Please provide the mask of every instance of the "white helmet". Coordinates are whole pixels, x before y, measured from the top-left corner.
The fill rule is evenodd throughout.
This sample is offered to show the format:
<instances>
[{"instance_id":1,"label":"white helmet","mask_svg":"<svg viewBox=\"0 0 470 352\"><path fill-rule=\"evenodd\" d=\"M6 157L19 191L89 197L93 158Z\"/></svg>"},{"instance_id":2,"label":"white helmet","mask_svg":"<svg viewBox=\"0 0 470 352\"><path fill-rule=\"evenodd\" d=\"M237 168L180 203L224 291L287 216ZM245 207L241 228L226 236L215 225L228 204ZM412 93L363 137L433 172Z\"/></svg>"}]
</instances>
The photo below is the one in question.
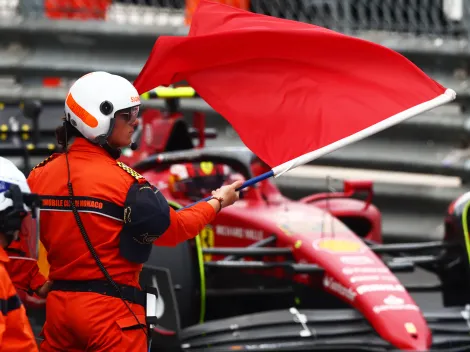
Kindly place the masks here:
<instances>
[{"instance_id":1,"label":"white helmet","mask_svg":"<svg viewBox=\"0 0 470 352\"><path fill-rule=\"evenodd\" d=\"M39 254L39 214L41 202L40 198L37 194L32 194L30 188L24 175L12 162L0 156L0 233L6 237L8 247L13 240L19 240L22 245L22 249L23 253L21 258L9 256L12 259L17 259L22 260L26 258L37 259Z\"/></svg>"},{"instance_id":2,"label":"white helmet","mask_svg":"<svg viewBox=\"0 0 470 352\"><path fill-rule=\"evenodd\" d=\"M12 199L4 197L4 194L10 187L13 184L17 185L23 193L31 193L30 188L24 175L11 161L3 157L0 157L0 212L13 205ZM25 204L24 207L27 212L30 210Z\"/></svg>"},{"instance_id":3,"label":"white helmet","mask_svg":"<svg viewBox=\"0 0 470 352\"><path fill-rule=\"evenodd\" d=\"M94 143L105 144L107 138L111 133L114 123L114 117L117 112L122 112L128 109L131 116L137 116L140 104L140 97L133 84L123 77L100 71L89 73L81 77L73 84L68 93L65 103L65 110L66 120L70 122L83 136Z\"/></svg>"}]
</instances>

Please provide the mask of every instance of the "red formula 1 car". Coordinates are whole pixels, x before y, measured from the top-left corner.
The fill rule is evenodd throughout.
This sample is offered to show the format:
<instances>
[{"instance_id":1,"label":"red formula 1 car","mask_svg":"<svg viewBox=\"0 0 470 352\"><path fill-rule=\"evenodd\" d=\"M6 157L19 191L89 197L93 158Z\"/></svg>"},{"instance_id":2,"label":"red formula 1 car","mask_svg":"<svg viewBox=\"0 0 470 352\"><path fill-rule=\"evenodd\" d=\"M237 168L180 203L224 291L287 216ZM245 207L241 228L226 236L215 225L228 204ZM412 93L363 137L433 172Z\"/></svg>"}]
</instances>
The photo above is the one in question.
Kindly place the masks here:
<instances>
[{"instance_id":1,"label":"red formula 1 car","mask_svg":"<svg viewBox=\"0 0 470 352\"><path fill-rule=\"evenodd\" d=\"M141 286L153 286L159 294L156 310L159 318L155 325L151 351L309 351L314 350L387 351L400 349L417 351L438 350L470 351L470 311L465 308L470 290L467 280L469 272L465 239L468 235L466 212L469 196L465 195L450 206L446 224L445 242L382 245L380 212L372 203L372 183L365 181L344 181L344 192L317 194L295 201L285 197L270 179L243 191L243 199L220 213L215 221L194 239L174 247L154 247L152 254L141 275ZM248 179L265 171L267 167L247 149L238 147L212 148L205 146L205 139L216 135L204 127L204 115L195 113L193 129L189 127L176 108L166 113L149 109L142 114L142 123L134 136L138 150L125 150L121 160L134 168L160 189L174 208L180 208L206 196L213 189L238 178ZM406 286L399 281L395 272L412 272L417 266L437 274L442 282L441 288L445 303L456 305L430 312L421 310L409 293L413 290L427 290L419 285ZM352 197L361 193L368 195L365 202Z\"/></svg>"},{"instance_id":2,"label":"red formula 1 car","mask_svg":"<svg viewBox=\"0 0 470 352\"><path fill-rule=\"evenodd\" d=\"M381 244L381 214L372 203L372 183L368 181L344 181L344 192L317 194L296 201L285 198L271 180L267 180L243 192L243 199L223 211L196 239L175 248L156 248L143 274L142 282L158 285L163 301L172 302L170 312L162 319L163 325L177 333L176 344L182 350L226 351L243 350L323 350L331 348L353 350L387 350L400 349L420 351L442 348L460 347L470 351L469 326L462 305L467 301L465 285L454 280L468 269L465 260L452 268L452 261L462 257L461 232L448 230L446 242L390 245ZM247 179L268 171L269 167L244 147L206 148L204 139L215 134L205 129L203 113L194 114L194 127L190 129L178 111L166 114L153 110L144 112L140 132L135 133L140 151L122 158L160 189L175 209L188 205L209 195L210 191L237 178ZM410 290L427 289L418 285L408 288L399 282L394 272L413 271L418 265L441 276L444 299L461 306L433 312L423 312L409 294ZM160 335L154 345L164 348L169 342ZM459 215L452 213L447 220L449 224L458 223ZM361 193L368 195L364 201L352 197ZM410 256L410 252L419 253L425 251L427 256ZM159 273L155 267L168 268ZM399 257L384 258L392 253ZM197 145L192 144L197 136Z\"/></svg>"}]
</instances>

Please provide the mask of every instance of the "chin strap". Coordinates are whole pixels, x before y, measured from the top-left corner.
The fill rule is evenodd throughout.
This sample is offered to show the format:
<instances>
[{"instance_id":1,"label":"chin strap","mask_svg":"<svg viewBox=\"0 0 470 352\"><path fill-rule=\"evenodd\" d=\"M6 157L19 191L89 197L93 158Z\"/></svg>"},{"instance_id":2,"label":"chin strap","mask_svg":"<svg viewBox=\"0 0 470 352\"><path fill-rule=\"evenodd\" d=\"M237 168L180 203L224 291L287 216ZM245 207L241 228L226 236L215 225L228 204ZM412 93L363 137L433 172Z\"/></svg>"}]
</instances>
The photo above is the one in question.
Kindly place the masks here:
<instances>
[{"instance_id":1,"label":"chin strap","mask_svg":"<svg viewBox=\"0 0 470 352\"><path fill-rule=\"evenodd\" d=\"M112 158L116 160L117 159L121 156L121 149L112 147L108 144L107 138L111 135L114 125L114 120L112 119L111 121L109 130L107 134L98 136L92 143L94 143L102 147Z\"/></svg>"},{"instance_id":2,"label":"chin strap","mask_svg":"<svg viewBox=\"0 0 470 352\"><path fill-rule=\"evenodd\" d=\"M91 142L95 144L96 145L98 145L104 149L113 159L117 160L121 155L121 149L119 148L115 148L110 146L107 141L107 136L111 133L111 129L110 132L106 135L99 136L99 137L95 139L96 140Z\"/></svg>"},{"instance_id":3,"label":"chin strap","mask_svg":"<svg viewBox=\"0 0 470 352\"><path fill-rule=\"evenodd\" d=\"M121 149L112 147L107 143L100 145L100 146L109 153L112 158L116 160L121 156Z\"/></svg>"}]
</instances>

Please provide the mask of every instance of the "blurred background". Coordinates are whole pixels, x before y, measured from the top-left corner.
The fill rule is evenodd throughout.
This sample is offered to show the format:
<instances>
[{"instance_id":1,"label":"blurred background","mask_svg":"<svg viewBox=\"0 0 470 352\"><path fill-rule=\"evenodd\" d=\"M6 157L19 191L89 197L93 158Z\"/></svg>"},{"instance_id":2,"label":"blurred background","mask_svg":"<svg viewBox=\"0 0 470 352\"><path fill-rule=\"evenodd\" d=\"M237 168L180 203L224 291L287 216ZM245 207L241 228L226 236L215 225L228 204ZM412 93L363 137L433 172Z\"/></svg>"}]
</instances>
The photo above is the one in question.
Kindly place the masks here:
<instances>
[{"instance_id":1,"label":"blurred background","mask_svg":"<svg viewBox=\"0 0 470 352\"><path fill-rule=\"evenodd\" d=\"M327 189L326 176L333 177L332 187L341 188L341 180L348 178L374 179L375 203L382 211L385 242L440 239L443 233L443 217L450 202L469 189L470 167L468 105L470 101L468 82L470 19L470 1L459 0L218 0L224 3L263 14L315 24L382 44L405 55L433 78L457 92L459 98L454 103L413 118L397 126L326 156L309 165L292 171L276 181L287 196L298 198ZM159 35L185 35L198 0L0 0L0 155L10 157L27 173L35 164L54 151L54 128L61 123L63 103L68 87L80 76L91 71L102 70L121 75L133 81L139 73ZM185 115L199 109L207 114L207 126L217 128L219 136L211 145L242 145L231 127L206 104L198 99L180 101ZM165 108L164 101L143 100L143 107ZM41 133L35 136L27 132L37 127ZM25 101L34 101L25 110ZM39 114L38 121L30 118Z\"/></svg>"}]
</instances>

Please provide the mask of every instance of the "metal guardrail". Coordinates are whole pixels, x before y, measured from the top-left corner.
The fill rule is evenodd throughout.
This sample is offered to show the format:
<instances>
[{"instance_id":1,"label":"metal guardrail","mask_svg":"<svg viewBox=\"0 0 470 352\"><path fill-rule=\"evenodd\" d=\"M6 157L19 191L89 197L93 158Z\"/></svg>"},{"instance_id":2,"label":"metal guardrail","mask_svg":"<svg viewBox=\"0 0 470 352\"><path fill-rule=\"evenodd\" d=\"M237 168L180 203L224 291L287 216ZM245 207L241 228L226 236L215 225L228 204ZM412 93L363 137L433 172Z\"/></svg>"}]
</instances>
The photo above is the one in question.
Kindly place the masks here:
<instances>
[{"instance_id":1,"label":"metal guardrail","mask_svg":"<svg viewBox=\"0 0 470 352\"><path fill-rule=\"evenodd\" d=\"M433 52L469 52L468 39L470 31L470 2L462 0L250 0L250 10L257 13L311 23L345 33L355 35L391 47L395 50ZM6 0L0 3L0 28L2 32L9 29L24 33L32 30L38 34L44 31L59 31L65 35L74 33L83 35L92 31L99 36L109 34L116 36L116 29L120 27L119 36L128 38L138 32L137 38L148 35L165 34L173 35L188 31L184 24L184 10L185 0L59 0L49 0L45 2L41 0ZM230 4L231 0L218 0ZM60 10L64 14L60 16L56 13Z\"/></svg>"},{"instance_id":2,"label":"metal guardrail","mask_svg":"<svg viewBox=\"0 0 470 352\"><path fill-rule=\"evenodd\" d=\"M424 1L404 0L385 1L381 0L342 0L338 1L320 0L280 1L258 0L251 0L253 11L280 17L317 24L331 29L349 33L359 33L363 31L382 31L404 33L418 35L453 36L467 35L467 29L462 21L466 14L466 2L459 4L455 2L435 0Z\"/></svg>"},{"instance_id":3,"label":"metal guardrail","mask_svg":"<svg viewBox=\"0 0 470 352\"><path fill-rule=\"evenodd\" d=\"M76 78L92 70L107 70L134 80L143 66L154 43L159 35L185 35L188 30L184 27L172 27L164 26L127 28L113 23L99 22L90 26L89 22L71 21L49 21L44 19L32 21L0 21L0 54L2 58L0 62L0 75L11 76L20 80L33 77L56 76ZM431 39L420 39L415 37L403 38L398 35L380 36L371 34L362 36L364 38L382 44L405 55L414 61L433 77L449 86L455 87L460 97L468 91L469 83L465 61L470 55L467 41L446 40L445 45L435 45ZM437 64L442 71L438 73L434 72Z\"/></svg>"},{"instance_id":4,"label":"metal guardrail","mask_svg":"<svg viewBox=\"0 0 470 352\"><path fill-rule=\"evenodd\" d=\"M249 10L257 13L316 24L325 27L343 32L356 33L363 31L381 31L423 35L459 37L468 35L468 25L469 6L467 1L453 0L251 0L244 2L249 4ZM186 4L195 1L179 0L96 0L92 1L76 0L58 0L54 1L26 0L21 1L7 0L0 9L0 16L9 12L29 19L47 16L57 16L58 9L72 19L85 17L104 18L121 23L154 25L162 21L161 14L165 12L176 14L183 18L183 12ZM234 5L241 1L223 0L221 2Z\"/></svg>"}]
</instances>

